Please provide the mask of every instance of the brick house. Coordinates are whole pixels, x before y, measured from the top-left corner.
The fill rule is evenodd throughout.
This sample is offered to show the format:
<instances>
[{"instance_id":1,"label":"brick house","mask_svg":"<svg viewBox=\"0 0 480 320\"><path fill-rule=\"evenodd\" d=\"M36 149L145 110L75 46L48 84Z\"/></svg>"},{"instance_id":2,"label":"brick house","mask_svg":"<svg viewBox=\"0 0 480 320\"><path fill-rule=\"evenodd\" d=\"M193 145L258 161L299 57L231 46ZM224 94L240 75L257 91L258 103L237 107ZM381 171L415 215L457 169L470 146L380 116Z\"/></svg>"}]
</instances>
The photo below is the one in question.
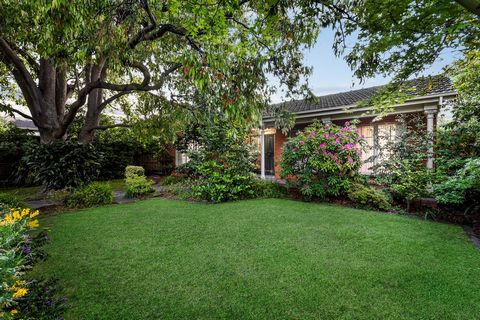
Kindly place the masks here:
<instances>
[{"instance_id":1,"label":"brick house","mask_svg":"<svg viewBox=\"0 0 480 320\"><path fill-rule=\"evenodd\" d=\"M287 136L274 128L274 118L272 114L266 113L261 121L263 125L252 138L253 143L259 147L259 173L262 178L280 180L280 163L282 146L290 135L291 137L317 119L325 123L334 123L342 126L346 121L357 119L361 122L357 125L367 142L369 151L361 156L364 161L376 152L379 133L382 137L395 135L396 128L395 117L399 114L422 114L425 118L425 124L428 132L433 132L437 125L440 111L445 102L456 97L456 94L447 78L437 76L427 79L413 79L409 85L408 95L412 97L403 103L394 106L393 111L378 121L374 121L375 115L370 107L358 107L358 102L372 97L382 86L379 86L320 96L313 103L306 100L294 100L281 103L285 109L295 115L295 125ZM361 169L361 173L369 174L371 165L364 164ZM426 164L428 168L433 168L433 150Z\"/></svg>"}]
</instances>

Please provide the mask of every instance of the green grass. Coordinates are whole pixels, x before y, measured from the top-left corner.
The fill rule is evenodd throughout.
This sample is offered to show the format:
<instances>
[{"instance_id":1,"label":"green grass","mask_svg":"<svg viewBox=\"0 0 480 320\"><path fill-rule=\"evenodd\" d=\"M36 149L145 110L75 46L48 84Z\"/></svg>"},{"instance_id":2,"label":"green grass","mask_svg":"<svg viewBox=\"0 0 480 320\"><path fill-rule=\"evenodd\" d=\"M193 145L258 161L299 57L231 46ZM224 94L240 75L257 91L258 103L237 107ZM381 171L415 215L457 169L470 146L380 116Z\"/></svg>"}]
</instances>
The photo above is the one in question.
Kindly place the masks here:
<instances>
[{"instance_id":1,"label":"green grass","mask_svg":"<svg viewBox=\"0 0 480 320\"><path fill-rule=\"evenodd\" d=\"M123 205L114 205L58 215L43 220L43 224L51 227L52 243L48 245L49 259L38 267L35 273L59 278L72 305L65 319L456 319L480 319L480 252L476 250L460 227L341 207L273 199L245 201L215 205L210 205L157 199Z\"/></svg>"}]
</instances>

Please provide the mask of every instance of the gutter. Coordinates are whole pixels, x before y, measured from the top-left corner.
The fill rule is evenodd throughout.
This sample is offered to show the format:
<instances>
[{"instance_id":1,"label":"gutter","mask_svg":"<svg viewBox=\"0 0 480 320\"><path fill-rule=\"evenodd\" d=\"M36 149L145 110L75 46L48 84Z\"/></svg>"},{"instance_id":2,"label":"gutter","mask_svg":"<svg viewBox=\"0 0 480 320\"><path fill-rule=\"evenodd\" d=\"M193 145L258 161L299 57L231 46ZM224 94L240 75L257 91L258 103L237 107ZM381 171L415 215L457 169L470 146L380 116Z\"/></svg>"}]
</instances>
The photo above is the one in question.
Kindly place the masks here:
<instances>
[{"instance_id":1,"label":"gutter","mask_svg":"<svg viewBox=\"0 0 480 320\"><path fill-rule=\"evenodd\" d=\"M303 111L293 112L296 116L296 118L305 118L310 117L325 116L344 113L352 113L354 112L369 111L373 109L369 107L358 108L354 103L353 105L346 105L342 106L319 109ZM422 104L437 103L442 103L445 98L452 98L457 95L456 91L452 90L437 94L417 97L416 98L408 99L405 103L401 104L394 105L393 108L397 108L409 106ZM270 122L274 121L274 116L268 116L266 117L262 117L262 122ZM399 113L398 111L389 113L390 114ZM373 115L367 115L370 116L375 116Z\"/></svg>"}]
</instances>

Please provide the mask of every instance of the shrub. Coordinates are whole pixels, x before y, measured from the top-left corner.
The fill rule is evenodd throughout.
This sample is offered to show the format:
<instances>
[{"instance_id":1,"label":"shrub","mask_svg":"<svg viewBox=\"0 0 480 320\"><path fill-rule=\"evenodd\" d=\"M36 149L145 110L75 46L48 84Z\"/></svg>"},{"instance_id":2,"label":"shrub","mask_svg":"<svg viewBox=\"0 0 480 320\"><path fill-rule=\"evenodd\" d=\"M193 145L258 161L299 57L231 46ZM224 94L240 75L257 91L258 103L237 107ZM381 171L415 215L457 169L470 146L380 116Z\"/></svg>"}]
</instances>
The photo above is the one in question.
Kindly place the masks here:
<instances>
[{"instance_id":1,"label":"shrub","mask_svg":"<svg viewBox=\"0 0 480 320\"><path fill-rule=\"evenodd\" d=\"M162 181L161 180L162 185L164 185L166 186L179 183L185 180L185 177L180 175L172 175L164 177Z\"/></svg>"},{"instance_id":2,"label":"shrub","mask_svg":"<svg viewBox=\"0 0 480 320\"><path fill-rule=\"evenodd\" d=\"M143 176L145 175L145 171L143 167L139 166L136 166L130 165L125 168L125 178L131 178L135 176Z\"/></svg>"},{"instance_id":3,"label":"shrub","mask_svg":"<svg viewBox=\"0 0 480 320\"><path fill-rule=\"evenodd\" d=\"M255 194L257 197L268 198L283 198L287 196L287 191L285 187L280 185L276 182L259 179L256 179L255 184Z\"/></svg>"},{"instance_id":4,"label":"shrub","mask_svg":"<svg viewBox=\"0 0 480 320\"><path fill-rule=\"evenodd\" d=\"M184 137L177 143L178 151L187 153L191 160L178 170L187 174L191 179L195 179L191 189L197 198L213 202L220 202L255 197L255 184L254 165L257 158L251 146L245 142L248 133L241 129L237 129L225 119L213 119L211 124L207 126L195 126L186 131Z\"/></svg>"},{"instance_id":5,"label":"shrub","mask_svg":"<svg viewBox=\"0 0 480 320\"><path fill-rule=\"evenodd\" d=\"M410 207L411 203L427 193L431 179L431 171L426 168L425 165L419 166L414 162L406 160L398 163L399 167L392 173L397 177L390 186L390 190L395 194L399 196L406 201L407 206L406 210L410 212Z\"/></svg>"},{"instance_id":6,"label":"shrub","mask_svg":"<svg viewBox=\"0 0 480 320\"><path fill-rule=\"evenodd\" d=\"M355 183L350 188L348 192L348 198L357 206L361 208L367 209L380 210L387 211L390 207L390 203L388 197L382 192L370 187Z\"/></svg>"},{"instance_id":7,"label":"shrub","mask_svg":"<svg viewBox=\"0 0 480 320\"><path fill-rule=\"evenodd\" d=\"M196 168L197 171L200 177L196 184L193 185L192 189L195 196L215 203L246 198L252 198L255 194L255 186L253 173L249 174L239 174L236 172L236 168L229 167L212 160L204 163Z\"/></svg>"},{"instance_id":8,"label":"shrub","mask_svg":"<svg viewBox=\"0 0 480 320\"><path fill-rule=\"evenodd\" d=\"M290 138L284 146L282 151L281 174L291 184L298 187L304 198L309 199L315 197L322 199L332 196L338 196L347 190L350 185L356 178L361 164L360 153L364 142L355 126L346 122L344 128L330 123L323 125L319 122L315 122L294 138Z\"/></svg>"},{"instance_id":9,"label":"shrub","mask_svg":"<svg viewBox=\"0 0 480 320\"><path fill-rule=\"evenodd\" d=\"M113 196L111 188L108 183L94 182L89 184L74 191L71 195L67 197L66 203L68 207L74 208L89 207L101 205L110 204L113 202Z\"/></svg>"},{"instance_id":10,"label":"shrub","mask_svg":"<svg viewBox=\"0 0 480 320\"><path fill-rule=\"evenodd\" d=\"M21 160L22 166L28 169L35 182L41 184L47 190L56 190L66 188L76 188L95 180L99 176L102 154L95 149L93 145L69 141L65 142L52 144L32 144L27 147L27 150Z\"/></svg>"},{"instance_id":11,"label":"shrub","mask_svg":"<svg viewBox=\"0 0 480 320\"><path fill-rule=\"evenodd\" d=\"M471 158L466 160L464 166L458 170L450 177L445 177L435 185L435 194L436 199L439 203L453 205L465 205L470 208L473 205L479 205L480 191L480 158ZM469 197L469 195L477 195L474 197Z\"/></svg>"},{"instance_id":12,"label":"shrub","mask_svg":"<svg viewBox=\"0 0 480 320\"><path fill-rule=\"evenodd\" d=\"M25 207L25 203L20 199L16 196L10 193L1 193L0 191L0 206L10 208L16 208Z\"/></svg>"},{"instance_id":13,"label":"shrub","mask_svg":"<svg viewBox=\"0 0 480 320\"><path fill-rule=\"evenodd\" d=\"M166 195L171 194L175 196L177 198L184 200L190 200L195 199L195 195L192 190L192 186L196 183L195 182L188 179L184 179L178 183L169 185L167 186L163 189L166 194Z\"/></svg>"},{"instance_id":14,"label":"shrub","mask_svg":"<svg viewBox=\"0 0 480 320\"><path fill-rule=\"evenodd\" d=\"M143 197L156 191L152 188L153 182L142 175L132 175L126 178L126 185L125 196L129 198L138 197Z\"/></svg>"}]
</instances>

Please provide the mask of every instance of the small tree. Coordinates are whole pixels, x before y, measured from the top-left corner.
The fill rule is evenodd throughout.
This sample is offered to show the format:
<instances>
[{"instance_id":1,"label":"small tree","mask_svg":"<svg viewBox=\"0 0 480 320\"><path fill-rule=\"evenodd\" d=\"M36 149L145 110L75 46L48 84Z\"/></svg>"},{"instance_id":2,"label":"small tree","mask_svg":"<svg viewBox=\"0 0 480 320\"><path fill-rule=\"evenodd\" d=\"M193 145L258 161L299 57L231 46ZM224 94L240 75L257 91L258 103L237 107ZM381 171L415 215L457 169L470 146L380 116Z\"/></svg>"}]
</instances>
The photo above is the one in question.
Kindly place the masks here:
<instances>
[{"instance_id":1,"label":"small tree","mask_svg":"<svg viewBox=\"0 0 480 320\"><path fill-rule=\"evenodd\" d=\"M324 198L331 196L338 196L347 189L357 176L361 163L360 156L364 141L355 125L347 122L343 127L332 124L323 125L319 122L315 122L286 143L282 151L281 176L288 179L290 183L296 185L307 199L314 197Z\"/></svg>"}]
</instances>

